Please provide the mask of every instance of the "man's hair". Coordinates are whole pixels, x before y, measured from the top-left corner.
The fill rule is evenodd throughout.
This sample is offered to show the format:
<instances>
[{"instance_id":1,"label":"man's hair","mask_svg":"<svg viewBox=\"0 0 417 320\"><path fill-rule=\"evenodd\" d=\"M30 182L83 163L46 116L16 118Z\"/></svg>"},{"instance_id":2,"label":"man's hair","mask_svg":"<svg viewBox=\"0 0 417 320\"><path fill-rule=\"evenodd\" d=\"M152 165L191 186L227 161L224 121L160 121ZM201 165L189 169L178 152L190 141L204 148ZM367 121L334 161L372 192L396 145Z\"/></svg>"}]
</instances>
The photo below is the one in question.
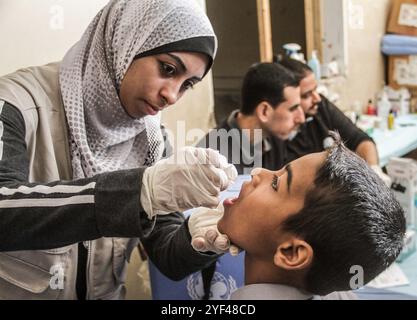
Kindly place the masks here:
<instances>
[{"instance_id":1,"label":"man's hair","mask_svg":"<svg viewBox=\"0 0 417 320\"><path fill-rule=\"evenodd\" d=\"M303 209L296 214L289 217L283 224L283 229L297 235L311 245L313 249L313 262L304 279L305 289L314 294L324 295L336 291L352 290L351 280L356 274L351 267L358 266L363 268L363 285L372 280L393 263L402 250L406 224L403 210L391 191L385 184L362 159L345 147L340 141L340 137L335 132L331 134L336 143L329 151L327 159L316 175L313 187L307 193Z\"/></svg>"},{"instance_id":2,"label":"man's hair","mask_svg":"<svg viewBox=\"0 0 417 320\"><path fill-rule=\"evenodd\" d=\"M283 67L275 63L259 63L250 67L244 78L241 93L241 113L245 115L252 115L259 104L263 102L268 102L274 109L281 103L285 101L284 90L287 87L298 87L298 84L292 73Z\"/></svg>"},{"instance_id":3,"label":"man's hair","mask_svg":"<svg viewBox=\"0 0 417 320\"><path fill-rule=\"evenodd\" d=\"M293 73L294 77L295 77L298 84L307 76L312 73L313 73L313 70L306 64L297 60L292 59L286 57L277 62L279 63L278 64L284 67Z\"/></svg>"}]
</instances>

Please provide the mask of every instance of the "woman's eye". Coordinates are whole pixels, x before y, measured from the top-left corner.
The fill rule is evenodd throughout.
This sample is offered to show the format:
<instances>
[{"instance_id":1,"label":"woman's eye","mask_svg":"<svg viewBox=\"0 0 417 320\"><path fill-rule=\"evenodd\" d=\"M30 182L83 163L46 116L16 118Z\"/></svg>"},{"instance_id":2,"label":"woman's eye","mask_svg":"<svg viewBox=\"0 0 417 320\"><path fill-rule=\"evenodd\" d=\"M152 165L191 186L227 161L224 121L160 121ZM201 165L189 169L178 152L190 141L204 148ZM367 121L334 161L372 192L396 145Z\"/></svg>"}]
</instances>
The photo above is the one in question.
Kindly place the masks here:
<instances>
[{"instance_id":1,"label":"woman's eye","mask_svg":"<svg viewBox=\"0 0 417 320\"><path fill-rule=\"evenodd\" d=\"M161 63L161 67L163 74L170 76L171 76L175 75L176 71L176 68L170 64L166 63Z\"/></svg>"},{"instance_id":2,"label":"woman's eye","mask_svg":"<svg viewBox=\"0 0 417 320\"><path fill-rule=\"evenodd\" d=\"M194 85L195 84L191 81L186 81L185 83L184 81L183 88L184 90L193 89Z\"/></svg>"}]
</instances>

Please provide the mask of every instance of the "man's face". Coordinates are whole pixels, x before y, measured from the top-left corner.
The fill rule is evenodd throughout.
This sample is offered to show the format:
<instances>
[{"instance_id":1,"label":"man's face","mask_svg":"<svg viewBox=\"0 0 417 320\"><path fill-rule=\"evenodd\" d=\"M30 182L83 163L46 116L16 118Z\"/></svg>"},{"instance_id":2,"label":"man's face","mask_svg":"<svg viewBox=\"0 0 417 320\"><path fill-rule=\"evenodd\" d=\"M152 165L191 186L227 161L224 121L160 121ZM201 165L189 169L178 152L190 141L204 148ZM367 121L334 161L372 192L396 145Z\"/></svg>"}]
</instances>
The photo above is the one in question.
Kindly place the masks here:
<instances>
[{"instance_id":1,"label":"man's face","mask_svg":"<svg viewBox=\"0 0 417 320\"><path fill-rule=\"evenodd\" d=\"M286 140L290 135L294 131L298 129L301 124L305 122L305 117L303 112L300 106L300 87L286 87L284 90L284 95L285 101L280 104L274 109L269 118L267 123L262 124L264 125L263 129L267 131L269 134L274 135L281 139Z\"/></svg>"},{"instance_id":2,"label":"man's face","mask_svg":"<svg viewBox=\"0 0 417 320\"><path fill-rule=\"evenodd\" d=\"M298 212L303 208L305 196L313 184L317 171L324 163L327 156L327 152L306 155L294 161L280 170L274 172L261 168L259 172L252 176L252 181L243 183L238 199L228 199L223 202L224 208L224 215L218 223L219 231L227 235L234 244L247 251L248 254L267 257L271 257L280 243L285 240L285 235L280 230L281 225L289 216Z\"/></svg>"},{"instance_id":3,"label":"man's face","mask_svg":"<svg viewBox=\"0 0 417 320\"><path fill-rule=\"evenodd\" d=\"M318 105L321 101L321 98L317 91L317 82L315 78L314 73L309 73L306 77L302 79L300 83L301 99L301 106L304 112L308 116L314 116L318 111Z\"/></svg>"},{"instance_id":4,"label":"man's face","mask_svg":"<svg viewBox=\"0 0 417 320\"><path fill-rule=\"evenodd\" d=\"M155 115L168 106L172 105L178 101L186 91L202 79L208 63L208 59L204 54L183 52L173 52L171 53L161 54L137 59L132 62L121 84L120 93L120 100L127 113L132 117L137 119L149 115Z\"/></svg>"}]
</instances>

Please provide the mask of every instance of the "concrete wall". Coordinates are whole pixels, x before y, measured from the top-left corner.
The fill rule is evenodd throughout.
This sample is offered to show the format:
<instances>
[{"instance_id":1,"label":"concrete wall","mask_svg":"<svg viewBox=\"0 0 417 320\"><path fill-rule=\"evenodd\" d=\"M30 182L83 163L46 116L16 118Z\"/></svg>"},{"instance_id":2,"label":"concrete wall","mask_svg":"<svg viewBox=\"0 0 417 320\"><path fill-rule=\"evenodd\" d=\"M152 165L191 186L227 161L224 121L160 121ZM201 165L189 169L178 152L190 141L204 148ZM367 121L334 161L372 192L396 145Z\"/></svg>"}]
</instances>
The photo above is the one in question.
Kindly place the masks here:
<instances>
[{"instance_id":1,"label":"concrete wall","mask_svg":"<svg viewBox=\"0 0 417 320\"><path fill-rule=\"evenodd\" d=\"M381 40L386 31L388 16L391 5L391 0L346 0L346 12L345 16L347 20L347 72L346 77L338 78L332 81L330 87L340 94L340 101L338 105L342 110L346 110L351 109L356 102L364 106L369 99L373 99L375 95L383 86L385 79L385 73L384 56L381 54L380 47ZM335 20L339 21L335 16Z\"/></svg>"},{"instance_id":2,"label":"concrete wall","mask_svg":"<svg viewBox=\"0 0 417 320\"><path fill-rule=\"evenodd\" d=\"M19 68L34 65L41 65L53 61L61 60L67 51L79 38L93 17L109 1L105 0L43 0L39 1L27 0L0 0L0 30L1 48L0 75L12 72Z\"/></svg>"}]
</instances>

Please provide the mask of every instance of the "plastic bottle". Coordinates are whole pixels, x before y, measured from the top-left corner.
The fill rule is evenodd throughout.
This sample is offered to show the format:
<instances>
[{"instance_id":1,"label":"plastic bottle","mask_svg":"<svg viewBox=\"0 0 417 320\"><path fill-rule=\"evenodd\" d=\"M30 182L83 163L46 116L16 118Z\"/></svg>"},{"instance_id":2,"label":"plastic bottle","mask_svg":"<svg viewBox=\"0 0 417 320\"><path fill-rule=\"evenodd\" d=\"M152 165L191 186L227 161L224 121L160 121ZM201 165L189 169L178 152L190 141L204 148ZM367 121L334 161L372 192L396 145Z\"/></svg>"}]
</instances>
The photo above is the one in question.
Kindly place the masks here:
<instances>
[{"instance_id":1,"label":"plastic bottle","mask_svg":"<svg viewBox=\"0 0 417 320\"><path fill-rule=\"evenodd\" d=\"M385 129L387 128L388 118L390 111L392 108L387 92L385 90L380 93L380 94L378 98L377 105L377 113L381 120L381 129Z\"/></svg>"},{"instance_id":2,"label":"plastic bottle","mask_svg":"<svg viewBox=\"0 0 417 320\"><path fill-rule=\"evenodd\" d=\"M369 99L367 106L367 115L377 115L377 111L375 106L373 105L372 100L373 99Z\"/></svg>"},{"instance_id":3,"label":"plastic bottle","mask_svg":"<svg viewBox=\"0 0 417 320\"><path fill-rule=\"evenodd\" d=\"M406 115L410 113L410 106L411 96L410 92L407 88L403 88L401 89L400 90L400 101L399 114L402 115Z\"/></svg>"},{"instance_id":4,"label":"plastic bottle","mask_svg":"<svg viewBox=\"0 0 417 320\"><path fill-rule=\"evenodd\" d=\"M304 63L305 63L304 56L304 54L299 52L302 49L300 45L296 43L286 43L288 44L284 44L283 47L285 51L285 53L289 58L300 61Z\"/></svg>"},{"instance_id":5,"label":"plastic bottle","mask_svg":"<svg viewBox=\"0 0 417 320\"><path fill-rule=\"evenodd\" d=\"M390 112L388 116L388 129L390 130L394 130L395 126L395 117L393 111L394 110L390 110Z\"/></svg>"},{"instance_id":6,"label":"plastic bottle","mask_svg":"<svg viewBox=\"0 0 417 320\"><path fill-rule=\"evenodd\" d=\"M312 69L316 79L318 82L321 78L321 64L318 58L318 55L316 50L312 50L312 55L309 61L308 62L308 66Z\"/></svg>"}]
</instances>

